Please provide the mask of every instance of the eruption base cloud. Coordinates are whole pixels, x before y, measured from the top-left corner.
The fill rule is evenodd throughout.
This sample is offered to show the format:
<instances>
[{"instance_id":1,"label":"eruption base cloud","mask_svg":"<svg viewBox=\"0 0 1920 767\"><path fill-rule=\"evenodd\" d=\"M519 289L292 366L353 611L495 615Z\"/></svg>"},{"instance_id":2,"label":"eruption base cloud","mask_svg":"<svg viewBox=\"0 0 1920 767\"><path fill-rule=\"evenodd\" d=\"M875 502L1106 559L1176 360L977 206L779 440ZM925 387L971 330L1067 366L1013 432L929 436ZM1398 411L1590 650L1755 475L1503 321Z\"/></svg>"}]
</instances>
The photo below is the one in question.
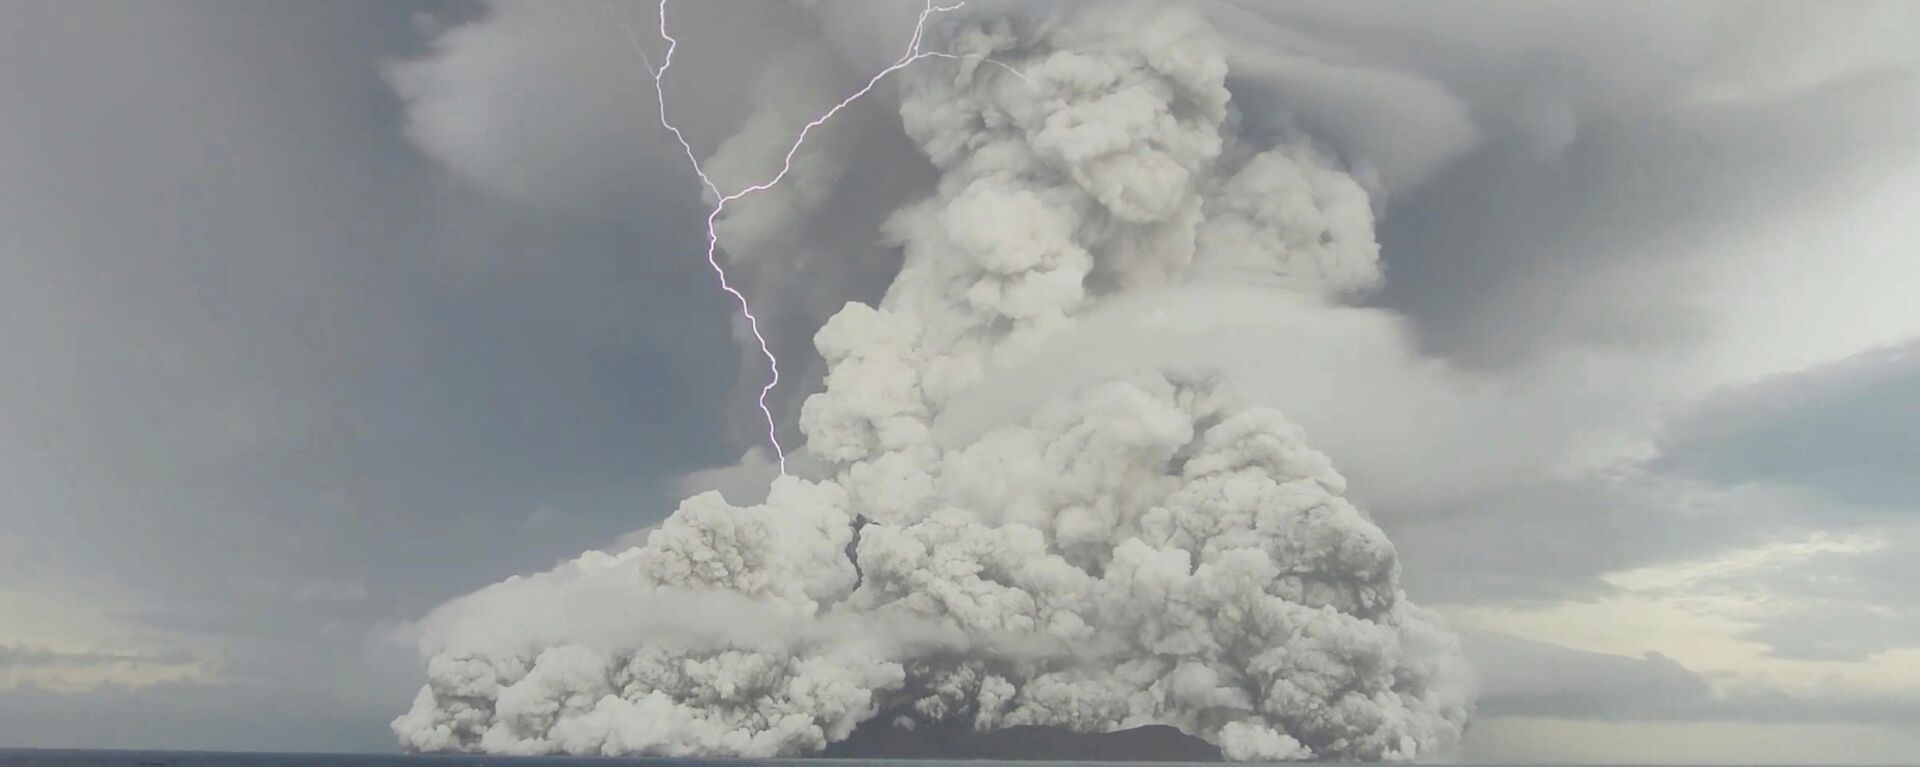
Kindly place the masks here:
<instances>
[{"instance_id":1,"label":"eruption base cloud","mask_svg":"<svg viewBox=\"0 0 1920 767\"><path fill-rule=\"evenodd\" d=\"M1431 615L1404 600L1394 548L1341 494L1345 481L1279 412L1235 406L1206 375L1156 373L1104 384L1049 405L1027 425L1001 428L947 458L919 512L856 525L855 501L837 482L781 477L762 506L733 507L714 493L691 498L642 546L617 555L591 554L549 573L509 581L449 604L426 620L429 683L394 727L410 750L767 757L815 753L876 716L899 727L1045 725L1084 733L1166 723L1213 741L1232 759L1406 759L1450 751L1470 710L1458 645Z\"/></svg>"},{"instance_id":2,"label":"eruption base cloud","mask_svg":"<svg viewBox=\"0 0 1920 767\"><path fill-rule=\"evenodd\" d=\"M900 122L940 175L928 194L894 211L883 230L903 259L898 276L878 304L848 303L814 337L827 374L800 412L809 476L778 476L761 505L735 506L715 492L690 497L638 546L618 554L591 553L545 574L512 579L441 607L422 623L428 682L393 729L408 750L765 757L816 753L872 720L903 729L1040 725L1084 733L1166 724L1215 743L1229 759L1419 759L1451 753L1472 710L1459 644L1434 616L1405 600L1393 544L1345 495L1347 482L1281 411L1245 405L1219 370L1154 361L1055 391L1017 417L936 438L935 422L994 372L1014 370L1102 306L1171 285L1222 280L1265 286L1277 296L1336 302L1380 283L1371 205L1363 185L1310 143L1239 135L1220 36L1199 16L1157 5L1084 4L1024 13L946 18L936 30L955 65L905 73Z\"/></svg>"}]
</instances>

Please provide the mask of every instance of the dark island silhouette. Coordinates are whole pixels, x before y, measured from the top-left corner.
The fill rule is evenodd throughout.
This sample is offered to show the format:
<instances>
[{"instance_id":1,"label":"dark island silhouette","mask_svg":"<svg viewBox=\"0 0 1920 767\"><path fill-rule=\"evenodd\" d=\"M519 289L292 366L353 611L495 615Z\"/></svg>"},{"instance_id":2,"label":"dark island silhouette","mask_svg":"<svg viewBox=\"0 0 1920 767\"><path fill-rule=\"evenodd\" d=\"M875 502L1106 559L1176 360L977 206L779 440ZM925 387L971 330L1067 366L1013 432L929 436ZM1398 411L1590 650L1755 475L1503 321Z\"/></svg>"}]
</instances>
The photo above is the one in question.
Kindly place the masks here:
<instances>
[{"instance_id":1,"label":"dark island silhouette","mask_svg":"<svg viewBox=\"0 0 1920 767\"><path fill-rule=\"evenodd\" d=\"M966 728L917 728L909 731L875 720L857 727L847 740L829 745L820 757L847 759L960 759L1049 761L1178 762L1221 762L1220 748L1168 725L1151 725L1104 733L1077 733L1047 726L1018 726L984 732Z\"/></svg>"}]
</instances>

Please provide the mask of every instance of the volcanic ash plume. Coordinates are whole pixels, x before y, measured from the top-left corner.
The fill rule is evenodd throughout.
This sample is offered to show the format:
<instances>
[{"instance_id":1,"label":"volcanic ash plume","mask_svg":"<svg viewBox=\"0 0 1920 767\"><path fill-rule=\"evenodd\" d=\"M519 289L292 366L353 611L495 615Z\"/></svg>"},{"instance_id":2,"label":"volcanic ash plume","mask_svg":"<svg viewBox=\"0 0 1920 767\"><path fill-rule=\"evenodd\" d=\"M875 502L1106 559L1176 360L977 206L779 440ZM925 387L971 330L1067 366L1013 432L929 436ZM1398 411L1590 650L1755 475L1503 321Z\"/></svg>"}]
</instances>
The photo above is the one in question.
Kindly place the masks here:
<instances>
[{"instance_id":1,"label":"volcanic ash plume","mask_svg":"<svg viewBox=\"0 0 1920 767\"><path fill-rule=\"evenodd\" d=\"M815 337L829 373L799 417L813 476L776 479L763 505L736 507L712 492L688 499L638 547L616 554L591 553L545 574L511 579L443 606L422 623L429 682L393 728L409 750L763 757L815 753L869 720L904 729L1044 725L1087 733L1166 723L1217 744L1230 759L1407 759L1446 755L1471 713L1458 644L1434 617L1404 599L1393 545L1343 494L1346 482L1281 412L1242 404L1216 372L1163 365L1075 390L961 445L942 442L934 424L953 399L1008 368L1102 302L1168 285L1226 279L1272 285L1277 300L1326 301L1373 287L1380 277L1367 192L1331 160L1298 140L1260 146L1235 134L1222 45L1200 19L1162 8L1083 5L1064 16L973 17L941 31L946 50L1000 61L1025 77L979 58L931 63L908 80L899 110L906 130L941 173L934 191L894 213L886 230L904 256L899 275L877 307L849 303Z\"/></svg>"}]
</instances>

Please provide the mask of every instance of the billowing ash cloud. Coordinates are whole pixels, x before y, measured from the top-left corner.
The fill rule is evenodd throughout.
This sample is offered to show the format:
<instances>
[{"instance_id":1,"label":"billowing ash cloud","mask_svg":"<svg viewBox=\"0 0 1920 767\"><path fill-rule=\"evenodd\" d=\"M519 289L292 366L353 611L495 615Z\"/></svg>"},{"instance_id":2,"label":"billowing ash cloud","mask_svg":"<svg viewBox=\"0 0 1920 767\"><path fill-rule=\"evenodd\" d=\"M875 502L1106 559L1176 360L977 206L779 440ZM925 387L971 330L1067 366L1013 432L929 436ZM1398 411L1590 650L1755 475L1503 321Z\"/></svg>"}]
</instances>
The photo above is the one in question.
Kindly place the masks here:
<instances>
[{"instance_id":1,"label":"billowing ash cloud","mask_svg":"<svg viewBox=\"0 0 1920 767\"><path fill-rule=\"evenodd\" d=\"M409 750L774 757L816 752L870 719L903 728L1046 725L1090 733L1160 722L1208 739L1233 759L1407 759L1445 754L1456 745L1471 708L1459 646L1435 617L1405 600L1394 546L1344 495L1347 482L1282 412L1243 404L1218 371L1166 363L1058 392L1045 405L960 443L935 439L934 420L992 373L1014 369L1095 307L1143 290L1200 280L1268 285L1276 301L1319 303L1365 291L1381 280L1368 192L1335 161L1302 139L1262 143L1238 135L1222 44L1200 16L1148 5L1084 7L1044 17L976 15L942 29L944 49L981 58L931 64L911 74L898 107L905 130L940 174L932 193L895 211L883 228L904 261L879 305L847 304L816 335L826 382L801 408L808 476L776 479L763 505L734 507L715 492L689 498L639 546L617 554L591 553L545 574L505 581L442 607L422 622L429 681L393 728Z\"/></svg>"}]
</instances>

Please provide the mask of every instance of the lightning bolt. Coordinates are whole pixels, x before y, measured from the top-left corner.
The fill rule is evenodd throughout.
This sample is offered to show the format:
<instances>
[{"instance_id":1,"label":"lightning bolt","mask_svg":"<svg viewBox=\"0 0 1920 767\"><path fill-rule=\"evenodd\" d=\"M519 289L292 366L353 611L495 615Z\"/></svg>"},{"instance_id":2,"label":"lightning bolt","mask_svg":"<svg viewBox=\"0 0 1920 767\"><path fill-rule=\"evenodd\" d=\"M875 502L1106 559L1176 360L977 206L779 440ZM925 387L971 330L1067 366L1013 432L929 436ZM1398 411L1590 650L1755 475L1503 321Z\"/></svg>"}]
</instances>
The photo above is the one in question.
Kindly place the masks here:
<instances>
[{"instance_id":1,"label":"lightning bolt","mask_svg":"<svg viewBox=\"0 0 1920 767\"><path fill-rule=\"evenodd\" d=\"M665 102L665 79L680 41L670 34L667 18L667 0L660 0L658 35L668 46L659 68L646 64L654 82L660 124L676 138L701 183L714 202L706 218L706 258L723 291L735 300L760 352L767 362L768 380L760 390L756 401L766 423L768 442L776 454L781 475L786 475L786 453L779 440L776 421L767 400L780 381L779 361L771 349L747 297L734 286L717 254L717 222L729 204L776 186L792 171L794 160L811 133L876 88L883 79L922 60L932 58L955 60L978 59L997 66L1026 81L1026 76L1006 64L983 57L922 50L927 22L937 15L957 11L966 4L936 5L933 0L927 0L917 19L905 52L893 63L871 76L863 86L803 126L786 152L779 170L767 180L725 194L705 171L685 134L669 119ZM635 32L622 24L635 51L646 61L645 53Z\"/></svg>"}]
</instances>

